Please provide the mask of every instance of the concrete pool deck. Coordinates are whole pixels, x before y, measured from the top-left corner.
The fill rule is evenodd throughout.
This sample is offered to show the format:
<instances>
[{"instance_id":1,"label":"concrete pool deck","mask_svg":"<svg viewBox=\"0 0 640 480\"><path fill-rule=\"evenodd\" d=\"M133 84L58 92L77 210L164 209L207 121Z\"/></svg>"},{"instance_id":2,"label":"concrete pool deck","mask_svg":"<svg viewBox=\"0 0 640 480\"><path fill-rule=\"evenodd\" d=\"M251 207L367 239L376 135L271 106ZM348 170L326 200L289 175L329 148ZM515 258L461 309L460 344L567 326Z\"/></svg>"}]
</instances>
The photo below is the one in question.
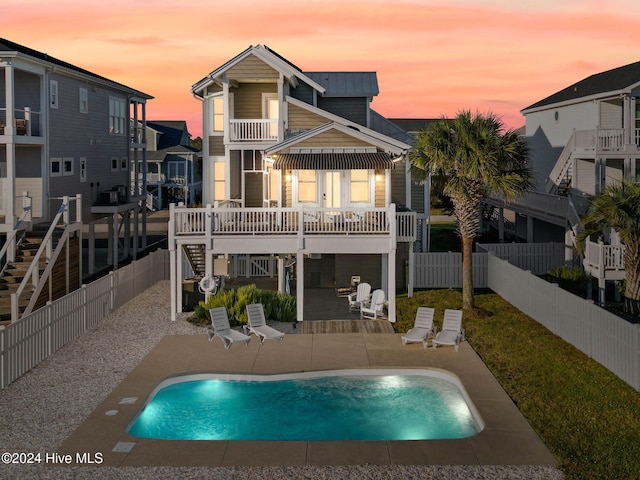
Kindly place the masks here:
<instances>
[{"instance_id":1,"label":"concrete pool deck","mask_svg":"<svg viewBox=\"0 0 640 480\"><path fill-rule=\"evenodd\" d=\"M166 335L62 444L57 453L76 456L77 452L102 452L103 466L304 466L327 465L526 465L557 466L557 462L469 344L462 343L457 353L451 346L425 350L421 344L402 345L400 334L360 333L338 334L298 334L287 334L283 342L267 341L262 347L254 338L248 346L236 344L226 351L218 338L209 343L206 335ZM446 370L459 377L485 423L484 430L470 438L455 440L386 441L185 441L145 439L129 436L125 428L143 405L150 393L162 380L175 375L206 372L266 374L353 368L394 368L437 368Z\"/></svg>"}]
</instances>

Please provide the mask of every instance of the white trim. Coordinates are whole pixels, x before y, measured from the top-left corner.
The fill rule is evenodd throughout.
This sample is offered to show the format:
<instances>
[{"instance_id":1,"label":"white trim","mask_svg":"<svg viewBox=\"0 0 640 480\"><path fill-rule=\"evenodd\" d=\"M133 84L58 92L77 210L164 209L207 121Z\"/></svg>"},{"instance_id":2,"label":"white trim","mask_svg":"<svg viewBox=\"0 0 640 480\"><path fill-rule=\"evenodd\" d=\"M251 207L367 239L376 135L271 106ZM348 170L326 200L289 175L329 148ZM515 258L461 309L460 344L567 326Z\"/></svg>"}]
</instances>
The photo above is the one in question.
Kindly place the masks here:
<instances>
[{"instance_id":1,"label":"white trim","mask_svg":"<svg viewBox=\"0 0 640 480\"><path fill-rule=\"evenodd\" d=\"M51 157L49 163L49 172L51 177L57 177L62 176L63 166L63 159L60 157ZM54 165L56 165L57 163L57 172L54 171Z\"/></svg>"},{"instance_id":2,"label":"white trim","mask_svg":"<svg viewBox=\"0 0 640 480\"><path fill-rule=\"evenodd\" d=\"M74 173L74 158L72 157L64 157L62 160L62 175L65 176L72 176ZM68 170L67 167L71 167Z\"/></svg>"}]
</instances>

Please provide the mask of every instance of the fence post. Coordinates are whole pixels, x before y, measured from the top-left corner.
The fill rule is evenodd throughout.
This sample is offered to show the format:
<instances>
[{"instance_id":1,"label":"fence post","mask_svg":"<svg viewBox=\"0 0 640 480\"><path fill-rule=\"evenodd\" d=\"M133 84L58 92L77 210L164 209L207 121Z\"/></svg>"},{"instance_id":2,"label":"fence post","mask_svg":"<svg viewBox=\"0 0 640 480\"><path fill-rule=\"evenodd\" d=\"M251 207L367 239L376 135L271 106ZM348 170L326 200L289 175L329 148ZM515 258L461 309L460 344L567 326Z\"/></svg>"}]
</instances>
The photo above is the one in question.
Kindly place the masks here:
<instances>
[{"instance_id":1,"label":"fence post","mask_svg":"<svg viewBox=\"0 0 640 480\"><path fill-rule=\"evenodd\" d=\"M46 356L48 357L52 355L53 351L53 345L52 332L53 328L52 323L52 311L51 302L52 301L48 300L43 308L46 309L47 327L47 349Z\"/></svg>"},{"instance_id":2,"label":"fence post","mask_svg":"<svg viewBox=\"0 0 640 480\"><path fill-rule=\"evenodd\" d=\"M6 356L6 343L5 326L0 326L0 391L6 387L7 370L6 372L7 365Z\"/></svg>"},{"instance_id":3,"label":"fence post","mask_svg":"<svg viewBox=\"0 0 640 480\"><path fill-rule=\"evenodd\" d=\"M82 316L83 332L87 331L87 318L88 314L87 312L88 308L87 303L87 287L86 283L81 285L82 296L82 300L83 304L82 309Z\"/></svg>"},{"instance_id":4,"label":"fence post","mask_svg":"<svg viewBox=\"0 0 640 480\"><path fill-rule=\"evenodd\" d=\"M114 310L115 300L115 281L114 277L115 277L114 271L110 271L108 275L109 277L109 296L110 300L109 307L109 314Z\"/></svg>"}]
</instances>

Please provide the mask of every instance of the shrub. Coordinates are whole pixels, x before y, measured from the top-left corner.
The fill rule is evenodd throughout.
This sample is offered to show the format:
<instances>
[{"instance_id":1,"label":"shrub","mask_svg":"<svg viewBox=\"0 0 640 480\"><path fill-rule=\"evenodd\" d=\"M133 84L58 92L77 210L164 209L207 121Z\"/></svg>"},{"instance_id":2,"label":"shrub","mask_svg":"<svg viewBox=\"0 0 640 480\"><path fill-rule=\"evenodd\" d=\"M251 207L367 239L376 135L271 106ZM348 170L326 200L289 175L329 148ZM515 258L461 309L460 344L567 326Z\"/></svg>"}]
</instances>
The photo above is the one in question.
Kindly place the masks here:
<instances>
[{"instance_id":1,"label":"shrub","mask_svg":"<svg viewBox=\"0 0 640 480\"><path fill-rule=\"evenodd\" d=\"M225 307L228 315L231 326L243 325L247 323L246 305L257 303L262 303L266 319L270 319L285 322L295 321L297 312L296 300L295 296L267 290L260 290L253 283L235 289L219 291L216 295L210 296L206 303L201 301L195 309L193 323L200 325L206 325L210 324L209 309L219 307Z\"/></svg>"},{"instance_id":2,"label":"shrub","mask_svg":"<svg viewBox=\"0 0 640 480\"><path fill-rule=\"evenodd\" d=\"M560 287L564 289L583 296L589 282L589 276L585 273L581 267L575 266L561 266L550 270L541 277L552 283L557 283Z\"/></svg>"}]
</instances>

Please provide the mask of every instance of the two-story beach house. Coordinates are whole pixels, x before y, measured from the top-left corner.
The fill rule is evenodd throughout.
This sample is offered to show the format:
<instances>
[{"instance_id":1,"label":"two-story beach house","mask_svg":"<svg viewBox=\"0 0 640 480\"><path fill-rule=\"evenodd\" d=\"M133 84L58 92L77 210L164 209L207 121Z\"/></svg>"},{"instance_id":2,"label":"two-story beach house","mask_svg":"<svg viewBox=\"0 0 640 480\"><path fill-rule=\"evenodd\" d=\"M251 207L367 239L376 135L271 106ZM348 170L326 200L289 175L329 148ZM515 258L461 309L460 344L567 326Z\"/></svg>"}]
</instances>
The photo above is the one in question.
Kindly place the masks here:
<instances>
[{"instance_id":1,"label":"two-story beach house","mask_svg":"<svg viewBox=\"0 0 640 480\"><path fill-rule=\"evenodd\" d=\"M94 224L107 220L109 227L109 256L115 268L121 255L135 254L143 246L138 243L140 233L145 244L145 176L130 175L130 169L146 168L145 133L145 105L151 96L43 53L4 39L0 39L0 213L1 217L0 228L4 239L6 258L11 261L17 257L16 251L33 225L49 226L60 218L63 225L88 225L88 274L93 273L95 263ZM64 255L66 265L75 264L76 278L70 283L79 287L82 268L82 229L77 228L61 237L75 239L79 249ZM33 288L26 291L42 289L42 282L35 273ZM46 251L47 263L51 263L52 252ZM130 128L130 118L135 119L135 128ZM3 271L16 270L3 264Z\"/></svg>"},{"instance_id":2,"label":"two-story beach house","mask_svg":"<svg viewBox=\"0 0 640 480\"><path fill-rule=\"evenodd\" d=\"M536 189L507 207L498 199L490 199L488 203L498 208L501 216L505 207L514 212L515 229L518 235L530 242L561 241L567 245L567 260L573 255L574 238L580 227L580 218L588 207L589 197L599 192L606 185L627 179L636 182L640 177L640 61L590 76L555 93L525 108L522 112L526 119L526 137L531 150L532 167L535 173ZM587 241L584 262L586 271L599 281L602 304L605 281L624 279L622 246L613 231L600 241Z\"/></svg>"},{"instance_id":3,"label":"two-story beach house","mask_svg":"<svg viewBox=\"0 0 640 480\"><path fill-rule=\"evenodd\" d=\"M424 194L417 195L419 204L412 203L412 192L425 190L412 184L408 175L407 154L411 146L411 136L372 110L369 105L379 89L375 72L305 72L266 46L258 45L248 48L194 84L191 92L202 102L203 122L203 209L173 208L169 227L172 277L172 312L181 311L181 283L185 275L182 267L184 251L199 249L203 255L202 275L257 275L275 265L279 290L288 291L287 273L293 265L295 280L290 288L297 293L297 320L304 320L304 289L347 285L354 274L384 292L388 301L388 319L395 322L395 287L411 289L413 244L416 239L416 210L424 213Z\"/></svg>"},{"instance_id":4,"label":"two-story beach house","mask_svg":"<svg viewBox=\"0 0 640 480\"><path fill-rule=\"evenodd\" d=\"M152 210L168 208L169 203L184 203L188 205L200 202L202 198L202 158L200 150L190 146L191 135L188 131L186 122L181 120L172 121L148 120L146 124L147 132L147 187L149 195L147 206Z\"/></svg>"}]
</instances>

